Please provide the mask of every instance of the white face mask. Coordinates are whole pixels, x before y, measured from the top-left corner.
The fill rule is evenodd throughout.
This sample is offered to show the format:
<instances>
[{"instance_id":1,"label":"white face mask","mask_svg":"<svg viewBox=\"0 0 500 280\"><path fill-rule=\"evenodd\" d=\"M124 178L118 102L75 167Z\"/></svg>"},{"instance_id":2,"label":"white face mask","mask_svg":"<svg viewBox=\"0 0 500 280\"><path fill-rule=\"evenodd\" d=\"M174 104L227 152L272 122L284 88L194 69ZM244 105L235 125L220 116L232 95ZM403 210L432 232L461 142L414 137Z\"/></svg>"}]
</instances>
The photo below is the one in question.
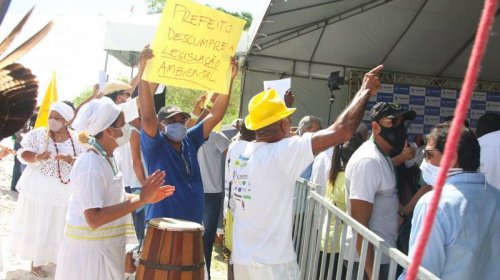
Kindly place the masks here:
<instances>
[{"instance_id":1,"label":"white face mask","mask_svg":"<svg viewBox=\"0 0 500 280\"><path fill-rule=\"evenodd\" d=\"M56 120L57 119L49 118L48 123L49 128L51 131L56 132L60 131L64 125L64 123Z\"/></svg>"},{"instance_id":2,"label":"white face mask","mask_svg":"<svg viewBox=\"0 0 500 280\"><path fill-rule=\"evenodd\" d=\"M115 139L116 143L118 146L122 146L128 143L130 139L131 135L131 130L129 124L125 124L121 129L122 133L122 136L118 138Z\"/></svg>"},{"instance_id":3,"label":"white face mask","mask_svg":"<svg viewBox=\"0 0 500 280\"><path fill-rule=\"evenodd\" d=\"M439 167L435 166L424 159L421 164L420 168L422 172L422 177L425 183L433 187L436 185L437 177L438 177ZM463 168L450 168L447 177L463 172Z\"/></svg>"},{"instance_id":4,"label":"white face mask","mask_svg":"<svg viewBox=\"0 0 500 280\"><path fill-rule=\"evenodd\" d=\"M165 129L164 133L167 137L173 141L177 142L181 142L184 138L186 136L187 130L186 126L184 124L180 123L174 123L166 125L165 124Z\"/></svg>"}]
</instances>

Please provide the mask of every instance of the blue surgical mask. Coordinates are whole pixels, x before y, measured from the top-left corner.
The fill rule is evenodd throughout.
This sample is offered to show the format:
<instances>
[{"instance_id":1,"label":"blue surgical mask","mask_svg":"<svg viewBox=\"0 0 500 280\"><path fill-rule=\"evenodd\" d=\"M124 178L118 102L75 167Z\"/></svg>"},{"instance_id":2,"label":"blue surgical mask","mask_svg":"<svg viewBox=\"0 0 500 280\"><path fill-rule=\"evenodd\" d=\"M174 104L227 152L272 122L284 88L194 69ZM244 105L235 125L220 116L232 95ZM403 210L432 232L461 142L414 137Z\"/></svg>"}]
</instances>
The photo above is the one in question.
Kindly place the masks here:
<instances>
[{"instance_id":1,"label":"blue surgical mask","mask_svg":"<svg viewBox=\"0 0 500 280\"><path fill-rule=\"evenodd\" d=\"M164 134L171 140L176 142L180 142L183 140L186 135L187 131L187 129L185 125L181 123L173 123L171 124L165 125L165 129Z\"/></svg>"}]
</instances>

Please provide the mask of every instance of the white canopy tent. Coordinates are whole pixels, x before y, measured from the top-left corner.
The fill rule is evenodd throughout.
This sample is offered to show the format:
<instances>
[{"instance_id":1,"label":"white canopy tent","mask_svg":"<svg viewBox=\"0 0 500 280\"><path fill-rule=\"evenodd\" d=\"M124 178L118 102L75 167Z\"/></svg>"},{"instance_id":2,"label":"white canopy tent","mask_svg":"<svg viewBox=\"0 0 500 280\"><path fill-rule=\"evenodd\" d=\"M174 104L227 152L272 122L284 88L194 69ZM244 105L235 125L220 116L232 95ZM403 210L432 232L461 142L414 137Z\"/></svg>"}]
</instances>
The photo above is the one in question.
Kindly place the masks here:
<instances>
[{"instance_id":1,"label":"white canopy tent","mask_svg":"<svg viewBox=\"0 0 500 280\"><path fill-rule=\"evenodd\" d=\"M144 46L151 43L154 37L155 31L160 19L161 14L156 14L154 15L136 16L124 18L120 20L110 21L106 22L103 48L106 52L105 72L107 70L108 58L111 55L118 59L124 65L131 67L131 80L133 75L133 68L137 65L139 52L144 48Z\"/></svg>"},{"instance_id":2,"label":"white canopy tent","mask_svg":"<svg viewBox=\"0 0 500 280\"><path fill-rule=\"evenodd\" d=\"M262 91L262 80L270 80L292 76L292 89L296 94L296 104L298 111L294 117L295 124L304 115L316 115L326 120L329 112L330 96L326 80L332 71L340 71L346 78L346 85L335 93L336 98L332 108L332 115L336 116L346 104L349 95L357 90L364 71L382 63L385 67L385 73L381 76L383 82L459 89L464 75L484 1L459 0L338 0L272 0L254 39L246 58L243 88L241 115L247 115L246 105L254 94ZM500 74L500 21L496 21L490 36L490 40L479 78L481 82L478 87L483 90L499 91Z\"/></svg>"}]
</instances>

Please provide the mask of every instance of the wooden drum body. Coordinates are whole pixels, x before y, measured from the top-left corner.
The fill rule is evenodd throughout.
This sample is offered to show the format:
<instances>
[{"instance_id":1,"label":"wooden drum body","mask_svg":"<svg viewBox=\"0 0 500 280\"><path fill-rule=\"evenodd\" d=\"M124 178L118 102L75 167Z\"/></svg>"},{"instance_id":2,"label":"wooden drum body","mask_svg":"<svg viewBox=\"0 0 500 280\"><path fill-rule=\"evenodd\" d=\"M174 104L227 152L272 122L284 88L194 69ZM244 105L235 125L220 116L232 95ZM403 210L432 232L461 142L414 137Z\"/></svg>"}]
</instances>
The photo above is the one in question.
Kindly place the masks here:
<instances>
[{"instance_id":1,"label":"wooden drum body","mask_svg":"<svg viewBox=\"0 0 500 280\"><path fill-rule=\"evenodd\" d=\"M140 260L136 275L136 280L159 280L161 279L204 280L204 267L205 263L202 237L203 231L203 226L193 222L170 218L157 218L149 221L143 249L140 255Z\"/></svg>"}]
</instances>

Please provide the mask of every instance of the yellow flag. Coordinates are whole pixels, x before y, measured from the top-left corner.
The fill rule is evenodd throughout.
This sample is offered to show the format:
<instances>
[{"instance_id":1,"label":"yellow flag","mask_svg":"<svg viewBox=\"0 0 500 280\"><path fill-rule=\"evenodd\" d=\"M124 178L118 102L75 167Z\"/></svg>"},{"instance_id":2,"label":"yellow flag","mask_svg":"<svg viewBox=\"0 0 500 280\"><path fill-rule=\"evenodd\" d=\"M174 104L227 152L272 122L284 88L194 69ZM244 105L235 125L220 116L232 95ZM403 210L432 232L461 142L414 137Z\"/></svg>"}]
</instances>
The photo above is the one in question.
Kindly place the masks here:
<instances>
[{"instance_id":1,"label":"yellow flag","mask_svg":"<svg viewBox=\"0 0 500 280\"><path fill-rule=\"evenodd\" d=\"M48 126L48 122L50 106L53 102L57 101L58 97L57 98L56 76L55 71L53 71L52 75L51 80L47 89L42 103L39 110L38 116L36 120L34 128L42 127L46 127Z\"/></svg>"}]
</instances>

